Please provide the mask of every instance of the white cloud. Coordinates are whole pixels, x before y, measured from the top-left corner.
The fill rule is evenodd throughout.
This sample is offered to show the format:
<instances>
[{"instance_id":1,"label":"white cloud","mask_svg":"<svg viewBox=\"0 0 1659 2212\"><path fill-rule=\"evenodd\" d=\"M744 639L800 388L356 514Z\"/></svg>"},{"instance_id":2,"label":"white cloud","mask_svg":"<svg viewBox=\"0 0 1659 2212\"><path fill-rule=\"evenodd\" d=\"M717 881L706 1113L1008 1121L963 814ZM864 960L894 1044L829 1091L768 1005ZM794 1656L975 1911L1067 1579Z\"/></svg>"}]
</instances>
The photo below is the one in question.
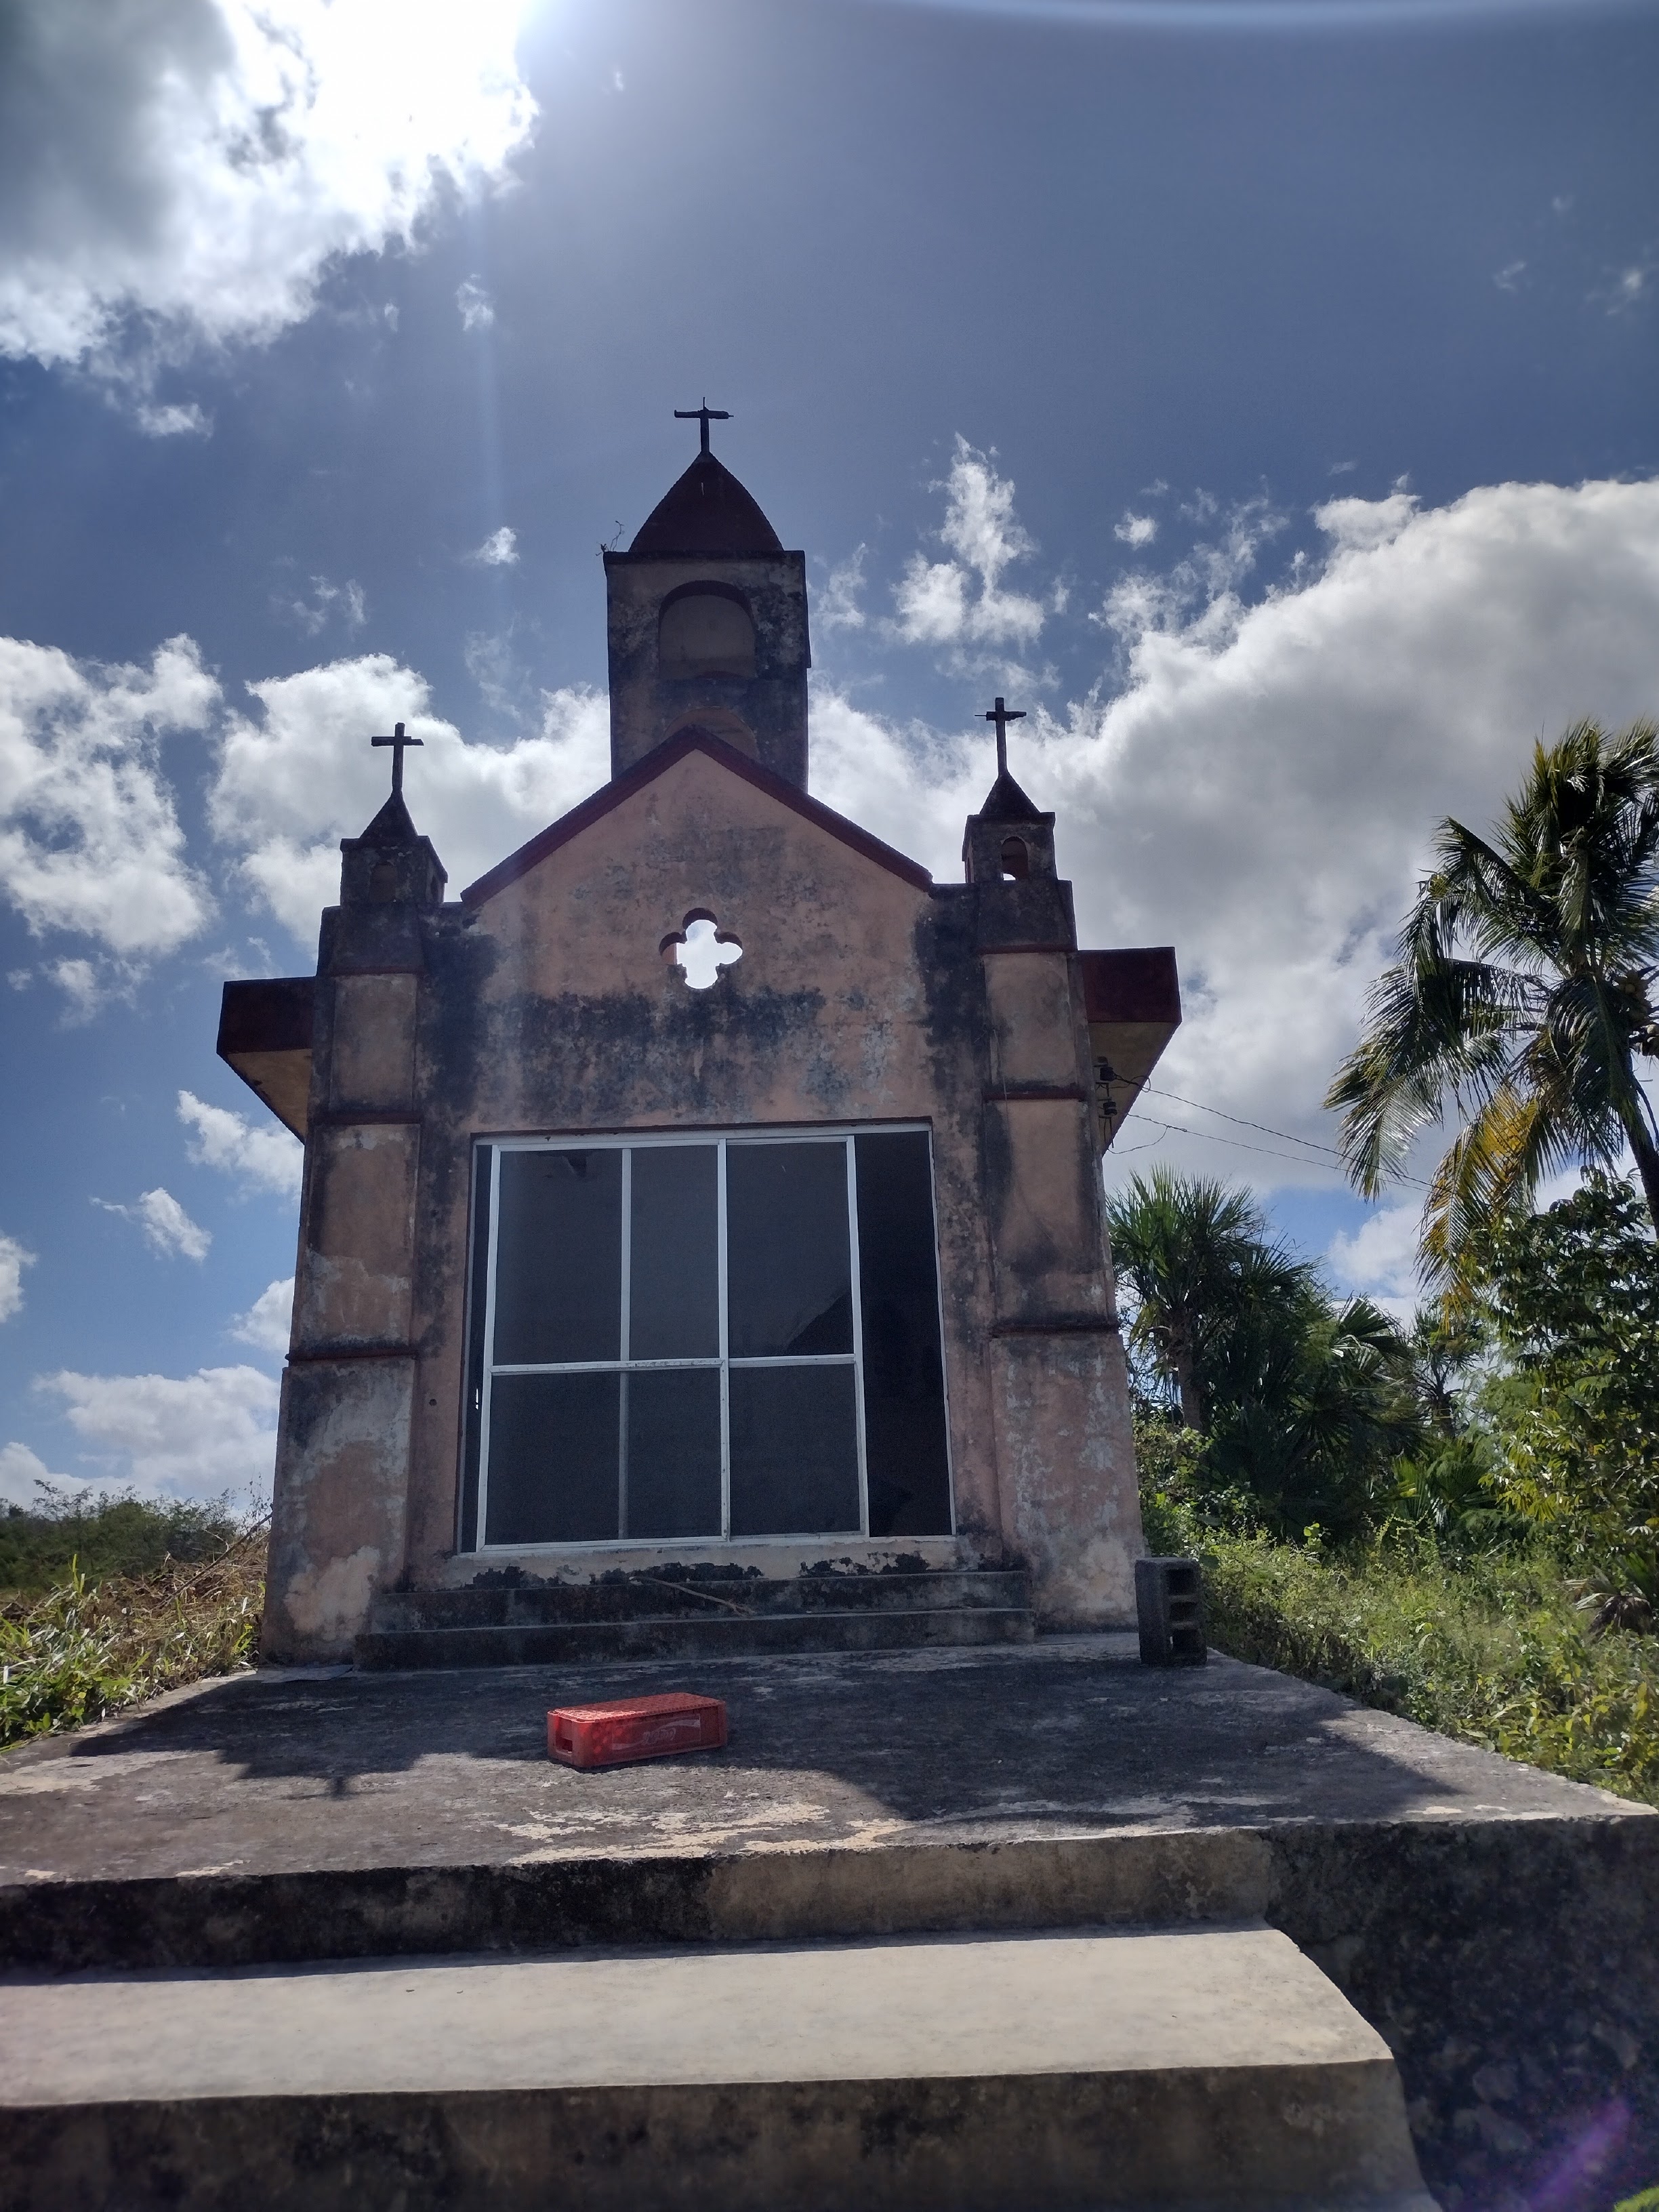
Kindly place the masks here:
<instances>
[{"instance_id":1,"label":"white cloud","mask_svg":"<svg viewBox=\"0 0 1659 2212\"><path fill-rule=\"evenodd\" d=\"M362 628L367 618L366 596L362 586L353 579L337 586L325 576L313 576L309 597L273 594L272 611L281 619L292 623L307 636L316 637L332 620L339 619L349 631Z\"/></svg>"},{"instance_id":2,"label":"white cloud","mask_svg":"<svg viewBox=\"0 0 1659 2212\"><path fill-rule=\"evenodd\" d=\"M273 1471L278 1382L258 1368L240 1365L209 1369L179 1378L153 1375L98 1376L66 1370L40 1378L36 1387L59 1397L73 1430L91 1449L80 1455L95 1468L98 1480L153 1494L191 1498L253 1489L268 1496Z\"/></svg>"},{"instance_id":3,"label":"white cloud","mask_svg":"<svg viewBox=\"0 0 1659 2212\"><path fill-rule=\"evenodd\" d=\"M401 719L424 749L409 758L405 793L416 824L428 830L450 876L452 895L605 781L610 772L608 706L603 695L574 688L545 694L540 731L503 747L465 742L453 726L433 716L425 679L384 655L368 655L252 684L253 713L228 719L209 808L216 836L241 855L240 868L251 889L304 944L314 944L320 909L338 899L340 837L358 835L385 799L386 755L371 750L368 737Z\"/></svg>"},{"instance_id":4,"label":"white cloud","mask_svg":"<svg viewBox=\"0 0 1659 2212\"><path fill-rule=\"evenodd\" d=\"M1044 609L1038 599L1003 590L1004 571L1036 550L1013 512L1014 485L994 470L994 456L977 451L958 434L949 477L939 488L946 492L946 515L938 535L952 559L932 563L921 553L913 556L895 591L897 635L906 642L945 647L1027 647L1035 643L1043 626Z\"/></svg>"},{"instance_id":5,"label":"white cloud","mask_svg":"<svg viewBox=\"0 0 1659 2212\"><path fill-rule=\"evenodd\" d=\"M155 433L199 428L193 408L156 405L150 388L156 366L194 342L266 341L311 313L318 282L333 257L419 242L423 222L449 191L470 196L501 185L537 115L514 56L521 0L470 0L465 7L380 0L15 0L7 12L6 66L0 73L0 352L57 364L78 362L136 380Z\"/></svg>"},{"instance_id":6,"label":"white cloud","mask_svg":"<svg viewBox=\"0 0 1659 2212\"><path fill-rule=\"evenodd\" d=\"M46 1484L58 1489L78 1489L78 1478L52 1473L30 1447L15 1440L0 1448L0 1500L34 1509L41 1503L37 1486Z\"/></svg>"},{"instance_id":7,"label":"white cloud","mask_svg":"<svg viewBox=\"0 0 1659 2212\"><path fill-rule=\"evenodd\" d=\"M1649 265L1632 265L1618 272L1610 288L1608 313L1616 313L1630 309L1643 301L1650 294L1653 269Z\"/></svg>"},{"instance_id":8,"label":"white cloud","mask_svg":"<svg viewBox=\"0 0 1659 2212\"><path fill-rule=\"evenodd\" d=\"M273 1281L245 1313L236 1317L228 1330L230 1336L273 1357L285 1355L289 1345L295 1278Z\"/></svg>"},{"instance_id":9,"label":"white cloud","mask_svg":"<svg viewBox=\"0 0 1659 2212\"><path fill-rule=\"evenodd\" d=\"M489 292L476 277L468 277L459 286L456 295L456 305L460 316L464 331L490 328L495 321L495 308Z\"/></svg>"},{"instance_id":10,"label":"white cloud","mask_svg":"<svg viewBox=\"0 0 1659 2212\"><path fill-rule=\"evenodd\" d=\"M1417 1260L1422 1214L1416 1203L1384 1206L1371 1214L1355 1232L1337 1234L1325 1256L1338 1288L1347 1294L1363 1294L1396 1313L1414 1310L1418 1300Z\"/></svg>"},{"instance_id":11,"label":"white cloud","mask_svg":"<svg viewBox=\"0 0 1659 2212\"><path fill-rule=\"evenodd\" d=\"M465 557L471 564L487 567L516 565L520 557L517 547L516 534L512 528L503 526L486 538L484 541Z\"/></svg>"},{"instance_id":12,"label":"white cloud","mask_svg":"<svg viewBox=\"0 0 1659 2212\"><path fill-rule=\"evenodd\" d=\"M0 1323L10 1319L21 1310L23 1303L22 1275L25 1268L36 1263L37 1255L11 1237L0 1232Z\"/></svg>"},{"instance_id":13,"label":"white cloud","mask_svg":"<svg viewBox=\"0 0 1659 2212\"><path fill-rule=\"evenodd\" d=\"M864 568L867 548L861 543L848 560L830 568L824 587L816 596L811 611L814 628L823 632L865 629L868 619L859 601L865 584Z\"/></svg>"},{"instance_id":14,"label":"white cloud","mask_svg":"<svg viewBox=\"0 0 1659 2212\"><path fill-rule=\"evenodd\" d=\"M64 1026L76 1026L89 1021L106 1000L106 980L94 963L82 957L65 957L47 964L46 973L64 994L68 1002L64 1016Z\"/></svg>"},{"instance_id":15,"label":"white cloud","mask_svg":"<svg viewBox=\"0 0 1659 2212\"><path fill-rule=\"evenodd\" d=\"M1510 292L1519 291L1525 279L1528 265L1524 259L1516 259L1496 272L1492 281L1497 287Z\"/></svg>"},{"instance_id":16,"label":"white cloud","mask_svg":"<svg viewBox=\"0 0 1659 2212\"><path fill-rule=\"evenodd\" d=\"M211 1105L186 1091L179 1091L177 1105L179 1118L192 1133L187 1143L188 1155L194 1164L206 1165L237 1178L246 1188L275 1192L288 1198L298 1195L304 1155L300 1141L279 1124L254 1125L234 1111Z\"/></svg>"},{"instance_id":17,"label":"white cloud","mask_svg":"<svg viewBox=\"0 0 1659 2212\"><path fill-rule=\"evenodd\" d=\"M1195 642L1217 648L1233 635L1246 607L1237 588L1254 569L1262 546L1284 527L1286 518L1274 511L1264 495L1238 503L1225 514L1220 532L1195 543L1188 555L1163 574L1143 569L1121 577L1110 591L1102 611L1091 618L1117 635L1121 646L1152 630L1185 629ZM1334 502L1322 515L1356 511L1348 526L1355 530L1386 528L1370 519L1371 503L1353 500ZM1185 519L1204 525L1214 520L1220 511L1214 496L1200 490L1180 512ZM1412 502L1406 499L1400 523L1410 514ZM1126 653L1121 674L1130 674Z\"/></svg>"},{"instance_id":18,"label":"white cloud","mask_svg":"<svg viewBox=\"0 0 1659 2212\"><path fill-rule=\"evenodd\" d=\"M1133 548L1139 548L1152 544L1157 538L1159 526L1157 518L1147 515L1138 515L1127 509L1122 518L1114 527L1113 537Z\"/></svg>"},{"instance_id":19,"label":"white cloud","mask_svg":"<svg viewBox=\"0 0 1659 2212\"><path fill-rule=\"evenodd\" d=\"M178 435L210 435L212 422L198 403L159 403L141 398L135 405L134 418L145 434L157 438ZM152 374L154 371L148 364L141 374Z\"/></svg>"},{"instance_id":20,"label":"white cloud","mask_svg":"<svg viewBox=\"0 0 1659 2212\"><path fill-rule=\"evenodd\" d=\"M190 639L179 636L157 649L149 669L79 664L60 650L0 637L0 887L37 937L50 929L78 931L126 962L171 951L203 926L212 908L206 888L185 860L184 835L159 763L161 732L204 729L219 700L218 688ZM74 977L59 975L66 989L86 995Z\"/></svg>"},{"instance_id":21,"label":"white cloud","mask_svg":"<svg viewBox=\"0 0 1659 2212\"><path fill-rule=\"evenodd\" d=\"M1158 1081L1190 1097L1328 1146L1334 1127L1318 1105L1334 1068L1355 1039L1367 988L1388 959L1440 817L1486 823L1525 770L1532 741L1587 714L1617 727L1659 704L1659 481L1510 484L1479 488L1445 507L1422 509L1403 491L1376 501L1338 500L1317 513L1329 552L1252 605L1229 581L1254 555L1271 514L1233 519L1213 546L1108 604L1122 658L1122 689L1026 721L1012 741L1016 774L1041 805L1055 809L1060 868L1074 880L1081 940L1096 945L1175 944L1186 1011ZM958 875L962 819L989 784L989 742L902 731L821 691L815 696L814 784L819 793L948 878ZM1335 1172L1283 1164L1192 1139L1160 1139L1158 1157L1284 1183L1335 1181Z\"/></svg>"},{"instance_id":22,"label":"white cloud","mask_svg":"<svg viewBox=\"0 0 1659 2212\"><path fill-rule=\"evenodd\" d=\"M91 1200L95 1206L132 1222L141 1229L150 1248L162 1256L183 1256L199 1262L204 1259L211 1243L211 1234L192 1220L178 1200L162 1187L144 1193L131 1206L94 1198Z\"/></svg>"}]
</instances>

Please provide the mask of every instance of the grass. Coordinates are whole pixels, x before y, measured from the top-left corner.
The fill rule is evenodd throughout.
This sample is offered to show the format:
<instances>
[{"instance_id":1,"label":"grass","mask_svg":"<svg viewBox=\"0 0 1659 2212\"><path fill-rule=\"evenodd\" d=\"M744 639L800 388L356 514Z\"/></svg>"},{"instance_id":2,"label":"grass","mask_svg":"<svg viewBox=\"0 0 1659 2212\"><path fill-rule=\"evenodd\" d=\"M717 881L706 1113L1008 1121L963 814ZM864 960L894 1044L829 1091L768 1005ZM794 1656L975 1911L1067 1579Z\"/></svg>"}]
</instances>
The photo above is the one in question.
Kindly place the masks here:
<instances>
[{"instance_id":1,"label":"grass","mask_svg":"<svg viewBox=\"0 0 1659 2212\"><path fill-rule=\"evenodd\" d=\"M1428 1540L1398 1540L1327 1555L1320 1547L1199 1529L1186 1508L1155 1497L1147 1506L1148 1545L1203 1555L1211 1638L1220 1650L1325 1686L1452 1736L1630 1799L1659 1806L1659 1638L1618 1630L1591 1637L1559 1564L1543 1552L1448 1557Z\"/></svg>"},{"instance_id":2,"label":"grass","mask_svg":"<svg viewBox=\"0 0 1659 2212\"><path fill-rule=\"evenodd\" d=\"M206 1560L166 1558L145 1573L112 1575L97 1581L72 1557L65 1579L46 1592L15 1592L0 1602L0 1747L86 1723L161 1691L251 1664L257 1645L263 1607L266 1540L263 1526L234 1531Z\"/></svg>"}]
</instances>

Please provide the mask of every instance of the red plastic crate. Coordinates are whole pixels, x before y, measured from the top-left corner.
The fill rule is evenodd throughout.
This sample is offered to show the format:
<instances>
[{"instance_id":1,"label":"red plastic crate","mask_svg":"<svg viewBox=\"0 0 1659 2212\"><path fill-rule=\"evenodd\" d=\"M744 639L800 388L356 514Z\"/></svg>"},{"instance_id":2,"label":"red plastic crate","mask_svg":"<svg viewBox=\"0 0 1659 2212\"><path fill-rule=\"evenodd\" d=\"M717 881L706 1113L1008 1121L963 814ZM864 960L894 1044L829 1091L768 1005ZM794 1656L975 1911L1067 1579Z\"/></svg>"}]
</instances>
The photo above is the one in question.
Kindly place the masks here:
<instances>
[{"instance_id":1,"label":"red plastic crate","mask_svg":"<svg viewBox=\"0 0 1659 2212\"><path fill-rule=\"evenodd\" d=\"M548 1747L550 1758L579 1768L592 1768L692 1751L723 1747L727 1741L726 1711L724 1701L689 1693L672 1693L550 1711L548 1717Z\"/></svg>"}]
</instances>

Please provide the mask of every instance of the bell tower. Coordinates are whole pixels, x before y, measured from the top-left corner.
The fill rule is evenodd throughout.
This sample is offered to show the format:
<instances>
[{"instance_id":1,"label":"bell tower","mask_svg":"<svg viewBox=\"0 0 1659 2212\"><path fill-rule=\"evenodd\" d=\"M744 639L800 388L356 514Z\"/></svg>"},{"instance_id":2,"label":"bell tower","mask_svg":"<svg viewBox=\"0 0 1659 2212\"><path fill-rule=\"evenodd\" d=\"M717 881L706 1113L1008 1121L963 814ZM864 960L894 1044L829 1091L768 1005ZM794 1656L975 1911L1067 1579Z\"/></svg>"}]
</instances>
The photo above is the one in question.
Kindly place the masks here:
<instances>
[{"instance_id":1,"label":"bell tower","mask_svg":"<svg viewBox=\"0 0 1659 2212\"><path fill-rule=\"evenodd\" d=\"M702 451L646 520L627 552L605 552L612 775L618 776L672 737L693 728L708 731L804 791L807 778L806 672L810 664L804 552L786 550L754 498L709 450L709 422L729 417L705 404L684 415L700 422Z\"/></svg>"}]
</instances>

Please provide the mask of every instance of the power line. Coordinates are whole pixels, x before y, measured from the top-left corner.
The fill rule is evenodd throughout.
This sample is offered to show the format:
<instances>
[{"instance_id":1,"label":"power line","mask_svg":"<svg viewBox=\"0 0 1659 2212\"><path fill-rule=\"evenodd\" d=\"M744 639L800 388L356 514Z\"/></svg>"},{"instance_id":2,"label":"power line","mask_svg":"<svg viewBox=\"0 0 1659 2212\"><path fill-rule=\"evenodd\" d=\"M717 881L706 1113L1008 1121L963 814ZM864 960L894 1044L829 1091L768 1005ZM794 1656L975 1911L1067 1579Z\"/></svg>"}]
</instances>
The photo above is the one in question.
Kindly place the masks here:
<instances>
[{"instance_id":1,"label":"power line","mask_svg":"<svg viewBox=\"0 0 1659 2212\"><path fill-rule=\"evenodd\" d=\"M1318 1165L1323 1163L1308 1160L1304 1156L1289 1153L1253 1145L1245 1140L1231 1138L1218 1133L1200 1130L1187 1125L1170 1124L1142 1114L1139 1118L1142 1122L1170 1133L1176 1133L1221 1143L1266 1157L1279 1158L1298 1165ZM1427 1188L1419 1178L1403 1178L1414 1183L1419 1188Z\"/></svg>"},{"instance_id":2,"label":"power line","mask_svg":"<svg viewBox=\"0 0 1659 2212\"><path fill-rule=\"evenodd\" d=\"M1141 1091L1170 1099L1240 1126L1301 1145L1328 1156L1340 1164L1344 1157L1336 1148L1240 1117L1146 1083ZM1244 1149L1266 1152L1266 1149L1244 1145L1242 1140L1228 1139L1218 1133L1156 1121L1153 1125L1171 1131L1232 1144ZM1419 1188L1430 1188L1423 1179L1402 1174L1395 1178ZM1266 1156L1295 1159L1299 1156L1269 1152ZM1321 1163L1304 1160L1303 1164L1317 1164Z\"/></svg>"},{"instance_id":3,"label":"power line","mask_svg":"<svg viewBox=\"0 0 1659 2212\"><path fill-rule=\"evenodd\" d=\"M1229 1121L1237 1126L1243 1126L1322 1152L1340 1161L1342 1156L1337 1148L1248 1120L1147 1084L1142 1087L1152 1093Z\"/></svg>"},{"instance_id":4,"label":"power line","mask_svg":"<svg viewBox=\"0 0 1659 2212\"><path fill-rule=\"evenodd\" d=\"M1231 1138L1218 1133L1198 1130L1188 1125L1170 1124L1144 1115L1139 1117L1142 1121L1168 1133L1197 1137L1210 1141L1218 1142L1267 1157L1275 1158L1301 1165L1323 1164L1306 1159L1304 1156L1287 1153L1253 1145L1245 1140Z\"/></svg>"}]
</instances>

